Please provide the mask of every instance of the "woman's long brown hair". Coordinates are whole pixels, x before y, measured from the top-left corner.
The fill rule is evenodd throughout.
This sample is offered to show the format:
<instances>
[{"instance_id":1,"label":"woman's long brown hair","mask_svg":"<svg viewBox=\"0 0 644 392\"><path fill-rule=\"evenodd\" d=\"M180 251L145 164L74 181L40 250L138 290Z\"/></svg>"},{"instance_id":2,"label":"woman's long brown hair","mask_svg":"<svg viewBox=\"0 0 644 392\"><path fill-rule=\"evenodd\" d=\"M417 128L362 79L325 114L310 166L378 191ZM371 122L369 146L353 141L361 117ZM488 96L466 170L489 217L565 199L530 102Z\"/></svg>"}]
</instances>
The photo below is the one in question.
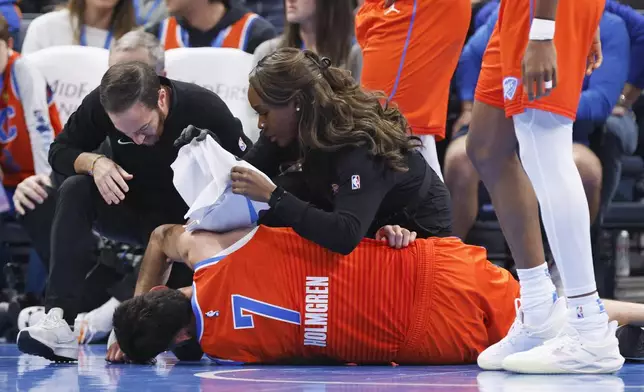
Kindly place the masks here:
<instances>
[{"instance_id":1,"label":"woman's long brown hair","mask_svg":"<svg viewBox=\"0 0 644 392\"><path fill-rule=\"evenodd\" d=\"M118 39L128 32L136 28L136 19L135 12L132 0L119 0L114 9L111 21L111 27L114 39ZM76 23L73 22L73 31L75 43L80 44L81 25L84 23L84 15L86 7L86 0L69 0L68 7L72 21L76 20Z\"/></svg>"},{"instance_id":2,"label":"woman's long brown hair","mask_svg":"<svg viewBox=\"0 0 644 392\"><path fill-rule=\"evenodd\" d=\"M351 2L347 0L316 0L315 26L316 32L316 51L321 56L325 56L333 60L333 65L339 66L346 63L352 46L354 31L354 12ZM302 41L300 37L300 25L285 22L282 42L281 46L300 49L302 45Z\"/></svg>"},{"instance_id":3,"label":"woman's long brown hair","mask_svg":"<svg viewBox=\"0 0 644 392\"><path fill-rule=\"evenodd\" d=\"M373 155L385 159L391 168L398 171L406 171L408 167L405 157L408 151L422 145L419 138L407 135L408 127L407 121L397 108L381 103L385 101L385 94L364 91L347 71L330 65L330 61L308 50L302 51L292 48L282 48L260 60L251 74L249 82L251 86L265 103L272 106L285 106L294 101L299 103L301 109L298 113L299 140L303 151L311 150L334 151L350 146L366 146Z\"/></svg>"}]
</instances>

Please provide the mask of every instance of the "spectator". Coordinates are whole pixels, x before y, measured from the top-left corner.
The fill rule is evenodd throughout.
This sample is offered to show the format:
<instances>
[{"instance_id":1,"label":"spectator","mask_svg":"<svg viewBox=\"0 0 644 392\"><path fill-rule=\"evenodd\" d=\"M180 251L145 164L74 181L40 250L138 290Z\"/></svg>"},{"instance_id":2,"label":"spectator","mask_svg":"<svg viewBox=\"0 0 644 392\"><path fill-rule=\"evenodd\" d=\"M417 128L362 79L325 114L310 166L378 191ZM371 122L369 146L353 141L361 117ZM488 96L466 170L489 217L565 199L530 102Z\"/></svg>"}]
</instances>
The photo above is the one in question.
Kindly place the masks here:
<instances>
[{"instance_id":1,"label":"spectator","mask_svg":"<svg viewBox=\"0 0 644 392\"><path fill-rule=\"evenodd\" d=\"M49 270L51 228L54 218L56 202L56 190L65 177L55 172L50 175L40 174L33 175L20 183L17 188L13 198L21 223L28 233L32 241L34 247L47 270ZM164 56L164 51L155 37L141 30L135 30L126 34L114 43L110 49L109 66L130 61L143 61L156 69L158 75L165 75ZM107 273L104 268L96 268L92 273L81 290L84 294L83 303L78 309L82 312L88 312L100 306L113 295L119 298L127 297L127 290L122 288L135 281L135 276L126 278L122 283L116 284L123 277L111 271ZM84 317L86 332L84 336L88 339L100 339L103 328L101 322L108 320L107 331L111 330L111 318L108 307L102 306L100 311L91 312ZM96 150L107 155L111 154L109 144L105 142ZM95 263L98 256L93 253L88 255L88 263ZM181 271L175 270L172 280L179 279ZM110 288L106 296L105 288ZM107 302L112 305L115 301Z\"/></svg>"},{"instance_id":2,"label":"spectator","mask_svg":"<svg viewBox=\"0 0 644 392\"><path fill-rule=\"evenodd\" d=\"M62 129L55 104L53 103L51 91L42 75L26 61L22 60L19 53L12 50L13 42L7 20L0 14L0 69L2 76L0 91L2 95L0 102L0 178L10 194L21 181L33 174L48 175L51 170L47 160L49 147L55 136Z\"/></svg>"},{"instance_id":3,"label":"spectator","mask_svg":"<svg viewBox=\"0 0 644 392\"><path fill-rule=\"evenodd\" d=\"M258 15L247 10L235 0L166 0L168 11L171 15L162 22L151 27L146 30L157 36L166 50L181 47L220 47L237 48L252 54L261 43L276 36L275 28L267 21Z\"/></svg>"},{"instance_id":4,"label":"spectator","mask_svg":"<svg viewBox=\"0 0 644 392\"><path fill-rule=\"evenodd\" d=\"M361 50L354 37L354 14L350 3L345 0L286 0L286 24L284 34L260 45L255 52L255 61L257 62L267 55L282 47L291 47L311 50L319 55L329 57L334 65L350 70L354 78L359 82L362 65L362 57Z\"/></svg>"},{"instance_id":5,"label":"spectator","mask_svg":"<svg viewBox=\"0 0 644 392\"><path fill-rule=\"evenodd\" d=\"M628 71L629 47L629 38L624 22L616 15L605 12L600 23L600 29L604 58L603 65L584 81L584 90L581 96L573 133L575 162L580 172L590 207L591 223L597 216L599 209L601 182L601 165L599 160L589 148L589 129L594 129L594 123L605 123L618 99ZM463 104L463 110L453 129L453 137L446 154L446 181L452 197L453 225L454 235L464 239L474 223L478 212L478 190L479 178L465 151L465 138L471 117L471 109L476 85L482 61L482 57L497 20L498 8L483 26L478 29L464 48L456 75Z\"/></svg>"},{"instance_id":6,"label":"spectator","mask_svg":"<svg viewBox=\"0 0 644 392\"><path fill-rule=\"evenodd\" d=\"M88 94L52 144L49 157L53 170L67 177L57 191L56 210L52 226L50 272L45 301L46 309L60 308L66 322L73 326L83 294L78 289L93 265L89 256L93 244L92 227L105 237L144 246L154 228L167 223L183 223L187 206L174 187L171 164L176 158L178 150L173 144L184 128L192 124L215 131L222 146L235 155L242 156L251 142L243 133L241 124L217 95L197 85L175 81L157 75L152 67L140 62L130 62L111 66L102 79L99 87ZM77 360L78 347L71 328L54 335L41 326L18 336L19 347L32 354L43 355L51 361L61 357L71 360ZM93 152L107 137L110 141L112 158ZM132 295L134 282L121 293L126 298Z\"/></svg>"},{"instance_id":7,"label":"spectator","mask_svg":"<svg viewBox=\"0 0 644 392\"><path fill-rule=\"evenodd\" d=\"M131 0L111 0L104 2L97 0L69 0L67 7L62 9L39 16L30 23L22 47L22 54L28 54L51 46L70 45L76 45L98 47L109 49L114 40L119 38L136 27L134 8Z\"/></svg>"},{"instance_id":8,"label":"spectator","mask_svg":"<svg viewBox=\"0 0 644 392\"><path fill-rule=\"evenodd\" d=\"M264 18L274 26L278 34L281 34L284 28L284 0L243 0L244 4L251 10Z\"/></svg>"}]
</instances>

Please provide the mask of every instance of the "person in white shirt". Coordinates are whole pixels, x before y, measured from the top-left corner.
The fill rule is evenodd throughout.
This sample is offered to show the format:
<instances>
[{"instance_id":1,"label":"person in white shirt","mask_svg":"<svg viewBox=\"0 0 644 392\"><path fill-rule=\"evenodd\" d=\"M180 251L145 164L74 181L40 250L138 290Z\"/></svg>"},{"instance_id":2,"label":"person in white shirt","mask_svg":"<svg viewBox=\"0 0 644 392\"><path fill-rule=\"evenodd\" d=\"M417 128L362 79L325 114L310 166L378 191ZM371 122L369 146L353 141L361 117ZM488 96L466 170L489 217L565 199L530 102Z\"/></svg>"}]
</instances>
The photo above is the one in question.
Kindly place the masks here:
<instances>
[{"instance_id":1,"label":"person in white shirt","mask_svg":"<svg viewBox=\"0 0 644 392\"><path fill-rule=\"evenodd\" d=\"M28 54L52 46L75 45L110 48L113 42L136 27L136 20L134 7L131 0L69 0L67 7L39 16L31 22L22 45L22 54Z\"/></svg>"}]
</instances>

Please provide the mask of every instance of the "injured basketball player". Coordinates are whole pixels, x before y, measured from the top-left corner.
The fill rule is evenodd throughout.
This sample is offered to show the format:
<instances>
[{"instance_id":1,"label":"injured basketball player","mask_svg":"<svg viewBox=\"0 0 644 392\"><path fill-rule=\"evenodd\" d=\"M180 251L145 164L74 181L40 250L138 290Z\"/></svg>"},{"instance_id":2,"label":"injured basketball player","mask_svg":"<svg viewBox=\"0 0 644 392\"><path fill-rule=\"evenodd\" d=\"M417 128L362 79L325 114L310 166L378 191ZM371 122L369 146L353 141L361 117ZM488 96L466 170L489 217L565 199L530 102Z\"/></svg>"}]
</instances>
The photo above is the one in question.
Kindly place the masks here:
<instances>
[{"instance_id":1,"label":"injured basketball player","mask_svg":"<svg viewBox=\"0 0 644 392\"><path fill-rule=\"evenodd\" d=\"M122 303L114 313L114 332L106 359L113 362L128 361L145 364L164 351L171 350L181 359L199 360L204 354L217 363L272 364L461 364L474 362L482 351L505 336L516 317L523 317L515 300L519 294L519 285L509 272L488 262L484 248L467 245L456 238L415 239L415 234L396 226L384 226L376 239L364 239L350 255L334 253L299 236L291 229L260 226L221 233L202 231L188 232L182 225L164 225L154 231L143 259L134 297ZM644 305L604 301L610 318L622 324L644 321ZM172 266L170 260L181 261L194 270L193 286L173 291L163 286Z\"/></svg>"}]
</instances>

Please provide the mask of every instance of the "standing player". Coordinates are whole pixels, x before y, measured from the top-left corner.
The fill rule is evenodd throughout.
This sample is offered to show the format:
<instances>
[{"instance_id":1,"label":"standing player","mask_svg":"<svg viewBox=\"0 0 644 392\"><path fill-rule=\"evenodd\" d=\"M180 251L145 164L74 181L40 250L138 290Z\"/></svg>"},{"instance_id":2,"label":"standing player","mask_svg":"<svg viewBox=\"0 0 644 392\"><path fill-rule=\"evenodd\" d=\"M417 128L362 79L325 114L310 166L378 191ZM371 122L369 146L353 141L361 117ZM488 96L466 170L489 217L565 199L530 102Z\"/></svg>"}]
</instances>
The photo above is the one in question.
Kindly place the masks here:
<instances>
[{"instance_id":1,"label":"standing player","mask_svg":"<svg viewBox=\"0 0 644 392\"><path fill-rule=\"evenodd\" d=\"M618 371L623 365L613 327L608 325L608 317L596 291L589 231L589 210L582 183L572 156L572 126L580 96L585 69L590 73L601 61L598 26L604 7L604 0L502 0L497 24L486 50L478 83L467 145L467 152L488 190L515 261L521 287L521 304L517 320L505 339L483 352L477 360L483 369L502 369L527 373L606 373ZM541 207L542 216L551 249L562 276L568 307L563 299L558 299L545 262L540 232L537 198ZM521 157L521 163L516 155L517 141Z\"/></svg>"},{"instance_id":2,"label":"standing player","mask_svg":"<svg viewBox=\"0 0 644 392\"><path fill-rule=\"evenodd\" d=\"M424 146L421 151L429 164L442 179L435 142L444 138L450 82L459 59L469 25L471 14L471 0L385 0L371 0L365 0L356 17L356 35L363 52L363 65L361 83L367 89L384 91L388 96L388 100L394 102L405 116L414 134L421 136Z\"/></svg>"}]
</instances>

